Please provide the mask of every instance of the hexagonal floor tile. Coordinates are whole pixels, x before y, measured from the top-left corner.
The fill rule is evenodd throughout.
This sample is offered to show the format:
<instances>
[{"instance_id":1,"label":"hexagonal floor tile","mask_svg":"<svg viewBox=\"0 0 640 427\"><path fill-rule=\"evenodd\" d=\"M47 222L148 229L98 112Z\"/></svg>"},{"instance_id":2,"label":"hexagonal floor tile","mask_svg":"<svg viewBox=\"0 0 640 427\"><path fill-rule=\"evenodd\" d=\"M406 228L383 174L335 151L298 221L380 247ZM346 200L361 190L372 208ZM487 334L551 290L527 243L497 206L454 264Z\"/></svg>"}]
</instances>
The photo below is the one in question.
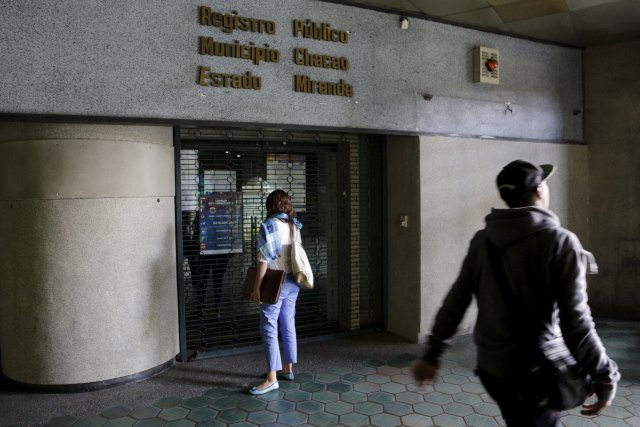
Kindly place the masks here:
<instances>
[{"instance_id":1,"label":"hexagonal floor tile","mask_svg":"<svg viewBox=\"0 0 640 427\"><path fill-rule=\"evenodd\" d=\"M228 410L221 411L217 417L217 420L221 421L228 424L238 423L247 419L248 415L246 411L239 409L228 409Z\"/></svg>"},{"instance_id":2,"label":"hexagonal floor tile","mask_svg":"<svg viewBox=\"0 0 640 427\"><path fill-rule=\"evenodd\" d=\"M314 381L308 381L310 382L301 383L300 386L300 390L312 393L325 390L326 389L326 385L327 384Z\"/></svg>"},{"instance_id":3,"label":"hexagonal floor tile","mask_svg":"<svg viewBox=\"0 0 640 427\"><path fill-rule=\"evenodd\" d=\"M348 374L352 372L352 368L345 367L341 366L334 366L326 369L328 372L340 375L344 375Z\"/></svg>"},{"instance_id":4,"label":"hexagonal floor tile","mask_svg":"<svg viewBox=\"0 0 640 427\"><path fill-rule=\"evenodd\" d=\"M282 400L275 401L269 402L266 409L273 412L278 413L283 413L292 412L295 408L295 403L290 401Z\"/></svg>"},{"instance_id":5,"label":"hexagonal floor tile","mask_svg":"<svg viewBox=\"0 0 640 427\"><path fill-rule=\"evenodd\" d=\"M382 384L391 382L391 380L390 376L386 375L377 374L373 374L371 375L367 375L366 377L366 381L372 383L378 384Z\"/></svg>"},{"instance_id":6,"label":"hexagonal floor tile","mask_svg":"<svg viewBox=\"0 0 640 427\"><path fill-rule=\"evenodd\" d=\"M208 406L214 400L204 396L202 397L197 397L188 399L183 402L182 406L189 409L195 409Z\"/></svg>"},{"instance_id":7,"label":"hexagonal floor tile","mask_svg":"<svg viewBox=\"0 0 640 427\"><path fill-rule=\"evenodd\" d=\"M173 407L171 408L163 409L158 415L157 417L166 421L171 421L184 418L189 414L189 410L185 408L181 407Z\"/></svg>"},{"instance_id":8,"label":"hexagonal floor tile","mask_svg":"<svg viewBox=\"0 0 640 427\"><path fill-rule=\"evenodd\" d=\"M179 406L182 404L182 399L174 397L168 397L159 400L153 403L153 406L157 407L161 409L165 409L174 407Z\"/></svg>"},{"instance_id":9,"label":"hexagonal floor tile","mask_svg":"<svg viewBox=\"0 0 640 427\"><path fill-rule=\"evenodd\" d=\"M308 419L308 415L298 412L289 412L287 413L283 413L278 415L277 421L282 424L289 425L298 425L306 423Z\"/></svg>"},{"instance_id":10,"label":"hexagonal floor tile","mask_svg":"<svg viewBox=\"0 0 640 427\"><path fill-rule=\"evenodd\" d=\"M147 407L143 407L135 409L130 412L129 416L136 419L147 419L156 417L160 413L161 409L154 406L149 406Z\"/></svg>"},{"instance_id":11,"label":"hexagonal floor tile","mask_svg":"<svg viewBox=\"0 0 640 427\"><path fill-rule=\"evenodd\" d=\"M408 415L401 417L402 422L403 426L412 427L433 426L433 423L430 417L424 415L418 414L408 414Z\"/></svg>"},{"instance_id":12,"label":"hexagonal floor tile","mask_svg":"<svg viewBox=\"0 0 640 427\"><path fill-rule=\"evenodd\" d=\"M327 390L333 392L340 393L344 393L352 390L352 384L345 382L335 382L327 384Z\"/></svg>"},{"instance_id":13,"label":"hexagonal floor tile","mask_svg":"<svg viewBox=\"0 0 640 427\"><path fill-rule=\"evenodd\" d=\"M381 391L379 392L368 393L368 400L373 402L380 403L387 403L393 401L395 401L395 397L393 394Z\"/></svg>"},{"instance_id":14,"label":"hexagonal floor tile","mask_svg":"<svg viewBox=\"0 0 640 427\"><path fill-rule=\"evenodd\" d=\"M464 427L466 424L463 418L457 416L446 414L442 414L444 415L439 415L433 418L434 424L439 426L456 427Z\"/></svg>"},{"instance_id":15,"label":"hexagonal floor tile","mask_svg":"<svg viewBox=\"0 0 640 427\"><path fill-rule=\"evenodd\" d=\"M363 375L368 375L377 373L375 367L365 366L358 366L353 369L353 372L356 373Z\"/></svg>"},{"instance_id":16,"label":"hexagonal floor tile","mask_svg":"<svg viewBox=\"0 0 640 427\"><path fill-rule=\"evenodd\" d=\"M254 396L257 398L261 400L269 401L273 401L280 400L284 398L285 392L280 390L276 390L276 391L269 392L265 394Z\"/></svg>"},{"instance_id":17,"label":"hexagonal floor tile","mask_svg":"<svg viewBox=\"0 0 640 427\"><path fill-rule=\"evenodd\" d=\"M327 373L322 373L324 374L319 374L315 376L315 380L316 382L327 383L332 383L337 381L340 379L339 375L335 374Z\"/></svg>"},{"instance_id":18,"label":"hexagonal floor tile","mask_svg":"<svg viewBox=\"0 0 640 427\"><path fill-rule=\"evenodd\" d=\"M423 397L419 394L413 392L405 391L395 395L396 401L403 402L403 403L412 404L419 403L424 401Z\"/></svg>"},{"instance_id":19,"label":"hexagonal floor tile","mask_svg":"<svg viewBox=\"0 0 640 427\"><path fill-rule=\"evenodd\" d=\"M234 397L230 397L229 396L214 400L209 406L214 409L222 411L235 408L237 404L237 399Z\"/></svg>"},{"instance_id":20,"label":"hexagonal floor tile","mask_svg":"<svg viewBox=\"0 0 640 427\"><path fill-rule=\"evenodd\" d=\"M413 410L412 406L405 403L399 402L391 402L383 404L383 412L398 416L402 416L410 414Z\"/></svg>"},{"instance_id":21,"label":"hexagonal floor tile","mask_svg":"<svg viewBox=\"0 0 640 427\"><path fill-rule=\"evenodd\" d=\"M459 393L462 391L460 387L460 386L454 384L444 383L436 383L438 384L434 384L434 389L438 392L451 395L454 394Z\"/></svg>"},{"instance_id":22,"label":"hexagonal floor tile","mask_svg":"<svg viewBox=\"0 0 640 427\"><path fill-rule=\"evenodd\" d=\"M338 416L324 412L316 413L308 416L308 423L317 426L321 426L321 427L334 425L337 424L339 419Z\"/></svg>"},{"instance_id":23,"label":"hexagonal floor tile","mask_svg":"<svg viewBox=\"0 0 640 427\"><path fill-rule=\"evenodd\" d=\"M320 401L318 402L326 403L333 402L339 400L339 394L333 392L327 391L322 391L314 393L312 395L313 400Z\"/></svg>"},{"instance_id":24,"label":"hexagonal floor tile","mask_svg":"<svg viewBox=\"0 0 640 427\"><path fill-rule=\"evenodd\" d=\"M471 405L477 404L482 402L482 399L477 395L472 393L462 392L461 393L457 393L453 395L452 396L454 401L460 403Z\"/></svg>"},{"instance_id":25,"label":"hexagonal floor tile","mask_svg":"<svg viewBox=\"0 0 640 427\"><path fill-rule=\"evenodd\" d=\"M255 411L265 409L268 403L265 401L252 396L245 396L244 398L237 401L237 407L244 410L248 411Z\"/></svg>"},{"instance_id":26,"label":"hexagonal floor tile","mask_svg":"<svg viewBox=\"0 0 640 427\"><path fill-rule=\"evenodd\" d=\"M470 406L462 403L453 402L443 405L442 406L445 412L452 415L462 416L463 417L474 413L474 409Z\"/></svg>"},{"instance_id":27,"label":"hexagonal floor tile","mask_svg":"<svg viewBox=\"0 0 640 427\"><path fill-rule=\"evenodd\" d=\"M100 415L108 419L113 419L125 417L131 412L131 408L124 406L117 406L108 409L102 412Z\"/></svg>"},{"instance_id":28,"label":"hexagonal floor tile","mask_svg":"<svg viewBox=\"0 0 640 427\"><path fill-rule=\"evenodd\" d=\"M383 366L385 366L386 362L385 361L372 359L373 360L367 360L364 364L365 366L375 368Z\"/></svg>"},{"instance_id":29,"label":"hexagonal floor tile","mask_svg":"<svg viewBox=\"0 0 640 427\"><path fill-rule=\"evenodd\" d=\"M340 401L333 402L325 404L325 411L337 415L342 415L353 411L354 408L352 404Z\"/></svg>"},{"instance_id":30,"label":"hexagonal floor tile","mask_svg":"<svg viewBox=\"0 0 640 427\"><path fill-rule=\"evenodd\" d=\"M362 402L354 405L354 411L361 414L366 415L373 415L378 414L383 412L383 406L380 404L372 402Z\"/></svg>"},{"instance_id":31,"label":"hexagonal floor tile","mask_svg":"<svg viewBox=\"0 0 640 427\"><path fill-rule=\"evenodd\" d=\"M486 391L483 386L479 383L469 383L461 385L461 389L466 392L472 393L480 395L484 393L486 393Z\"/></svg>"},{"instance_id":32,"label":"hexagonal floor tile","mask_svg":"<svg viewBox=\"0 0 640 427\"><path fill-rule=\"evenodd\" d=\"M395 383L406 385L409 384L413 384L415 383L415 379L410 375L404 374L401 374L397 375L392 375L391 377L391 381Z\"/></svg>"},{"instance_id":33,"label":"hexagonal floor tile","mask_svg":"<svg viewBox=\"0 0 640 427\"><path fill-rule=\"evenodd\" d=\"M296 405L296 410L303 413L307 414L311 414L320 412L324 411L324 404L312 400L301 402Z\"/></svg>"},{"instance_id":34,"label":"hexagonal floor tile","mask_svg":"<svg viewBox=\"0 0 640 427\"><path fill-rule=\"evenodd\" d=\"M497 416L501 414L499 407L495 404L491 403L481 403L479 404L473 405L474 411L479 414L488 416L493 417Z\"/></svg>"},{"instance_id":35,"label":"hexagonal floor tile","mask_svg":"<svg viewBox=\"0 0 640 427\"><path fill-rule=\"evenodd\" d=\"M438 392L435 392L425 395L425 401L441 405L453 402L453 400L452 396Z\"/></svg>"},{"instance_id":36,"label":"hexagonal floor tile","mask_svg":"<svg viewBox=\"0 0 640 427\"><path fill-rule=\"evenodd\" d=\"M339 421L341 425L344 425L350 427L363 427L369 425L369 417L358 413L347 413L339 417Z\"/></svg>"},{"instance_id":37,"label":"hexagonal floor tile","mask_svg":"<svg viewBox=\"0 0 640 427\"><path fill-rule=\"evenodd\" d=\"M424 415L432 417L444 413L444 411L441 405L439 405L427 402L421 402L423 403L414 404L413 407L415 412Z\"/></svg>"},{"instance_id":38,"label":"hexagonal floor tile","mask_svg":"<svg viewBox=\"0 0 640 427\"><path fill-rule=\"evenodd\" d=\"M377 373L381 375L385 375L390 377L396 375L400 375L402 372L400 368L397 368L392 366L384 365L386 366L381 366L377 368Z\"/></svg>"},{"instance_id":39,"label":"hexagonal floor tile","mask_svg":"<svg viewBox=\"0 0 640 427\"><path fill-rule=\"evenodd\" d=\"M390 383L382 384L380 386L381 391L382 391L394 394L400 393L407 390L405 385L391 382Z\"/></svg>"},{"instance_id":40,"label":"hexagonal floor tile","mask_svg":"<svg viewBox=\"0 0 640 427\"><path fill-rule=\"evenodd\" d=\"M251 412L246 420L259 426L275 422L277 418L277 414L269 411L263 410L259 410L261 411Z\"/></svg>"},{"instance_id":41,"label":"hexagonal floor tile","mask_svg":"<svg viewBox=\"0 0 640 427\"><path fill-rule=\"evenodd\" d=\"M365 382L367 381L356 384L354 384L353 388L354 390L359 392L368 393L378 391L380 391L380 386L381 385L368 382Z\"/></svg>"},{"instance_id":42,"label":"hexagonal floor tile","mask_svg":"<svg viewBox=\"0 0 640 427\"><path fill-rule=\"evenodd\" d=\"M384 414L379 414L371 416L370 419L372 425L380 427L393 427L401 425L401 421L400 417L393 415L382 413Z\"/></svg>"},{"instance_id":43,"label":"hexagonal floor tile","mask_svg":"<svg viewBox=\"0 0 640 427\"><path fill-rule=\"evenodd\" d=\"M365 380L365 376L361 374L355 373L348 373L350 374L343 375L341 376L341 380L346 382L353 383L357 383L361 382Z\"/></svg>"},{"instance_id":44,"label":"hexagonal floor tile","mask_svg":"<svg viewBox=\"0 0 640 427\"><path fill-rule=\"evenodd\" d=\"M104 427L130 427L134 425L137 421L137 420L127 417L121 417L119 418L111 419L104 424Z\"/></svg>"},{"instance_id":45,"label":"hexagonal floor tile","mask_svg":"<svg viewBox=\"0 0 640 427\"><path fill-rule=\"evenodd\" d=\"M134 427L163 427L166 425L165 421L158 418L153 418L151 419L146 419L137 421L134 425ZM207 421L203 422L206 423L210 423Z\"/></svg>"},{"instance_id":46,"label":"hexagonal floor tile","mask_svg":"<svg viewBox=\"0 0 640 427\"><path fill-rule=\"evenodd\" d=\"M308 392L304 391L294 390L296 391L289 391L285 393L284 399L294 402L300 402L308 400L310 400L312 396L312 394Z\"/></svg>"},{"instance_id":47,"label":"hexagonal floor tile","mask_svg":"<svg viewBox=\"0 0 640 427\"><path fill-rule=\"evenodd\" d=\"M340 400L353 404L366 401L367 399L367 394L365 393L360 392L356 391L351 391L340 394Z\"/></svg>"},{"instance_id":48,"label":"hexagonal floor tile","mask_svg":"<svg viewBox=\"0 0 640 427\"><path fill-rule=\"evenodd\" d=\"M494 418L483 415L477 414L473 414L471 415L463 417L465 421L468 426L479 427L496 427L499 425Z\"/></svg>"},{"instance_id":49,"label":"hexagonal floor tile","mask_svg":"<svg viewBox=\"0 0 640 427\"><path fill-rule=\"evenodd\" d=\"M196 423L185 419L179 419L181 420L177 420L171 421L165 424L165 427L194 427Z\"/></svg>"},{"instance_id":50,"label":"hexagonal floor tile","mask_svg":"<svg viewBox=\"0 0 640 427\"><path fill-rule=\"evenodd\" d=\"M194 421L199 422L209 420L213 420L217 416L219 412L210 408L206 407L204 408L200 408L192 409L189 413L186 418Z\"/></svg>"},{"instance_id":51,"label":"hexagonal floor tile","mask_svg":"<svg viewBox=\"0 0 640 427\"><path fill-rule=\"evenodd\" d=\"M295 382L289 381L279 381L279 389L286 392L286 391L293 390L297 390L300 388L300 384Z\"/></svg>"},{"instance_id":52,"label":"hexagonal floor tile","mask_svg":"<svg viewBox=\"0 0 640 427\"><path fill-rule=\"evenodd\" d=\"M294 380L294 382L301 383L312 381L314 381L314 375L306 373L302 373L300 374L296 374Z\"/></svg>"},{"instance_id":53,"label":"hexagonal floor tile","mask_svg":"<svg viewBox=\"0 0 640 427\"><path fill-rule=\"evenodd\" d=\"M231 392L227 390L217 389L211 389L206 391L205 391L204 395L212 399L217 399L228 396Z\"/></svg>"},{"instance_id":54,"label":"hexagonal floor tile","mask_svg":"<svg viewBox=\"0 0 640 427\"><path fill-rule=\"evenodd\" d=\"M453 374L451 374L443 376L443 380L447 383L459 385L465 384L470 382L468 378L465 376Z\"/></svg>"}]
</instances>

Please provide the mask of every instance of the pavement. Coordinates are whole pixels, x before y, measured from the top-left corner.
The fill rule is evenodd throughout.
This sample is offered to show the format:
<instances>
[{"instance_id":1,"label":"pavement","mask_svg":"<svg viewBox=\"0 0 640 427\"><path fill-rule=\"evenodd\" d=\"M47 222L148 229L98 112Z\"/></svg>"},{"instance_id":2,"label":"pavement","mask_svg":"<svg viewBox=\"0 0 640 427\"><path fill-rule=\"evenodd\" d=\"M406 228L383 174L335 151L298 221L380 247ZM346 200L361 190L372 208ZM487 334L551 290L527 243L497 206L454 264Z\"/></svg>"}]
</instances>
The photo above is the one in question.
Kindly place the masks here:
<instances>
[{"instance_id":1,"label":"pavement","mask_svg":"<svg viewBox=\"0 0 640 427\"><path fill-rule=\"evenodd\" d=\"M243 427L266 426L375 426L382 427L405 426L500 426L505 425L497 407L474 375L475 349L470 336L455 337L434 385L418 387L411 376L410 365L422 352L422 347L386 332L368 332L363 334L299 343L299 363L294 367L296 374L294 381L279 381L279 389L260 396L249 395L246 390L263 378L265 362L263 352L256 352L201 359L186 363L177 363L167 370L147 380L86 393L40 393L18 389L5 379L0 383L0 426L70 426L203 427L226 426ZM636 366L640 352L640 322L598 320L597 328L610 356L619 363L623 377L616 398L602 416L588 418L580 416L578 409L562 413L561 423L565 426L640 426L640 367Z\"/></svg>"}]
</instances>

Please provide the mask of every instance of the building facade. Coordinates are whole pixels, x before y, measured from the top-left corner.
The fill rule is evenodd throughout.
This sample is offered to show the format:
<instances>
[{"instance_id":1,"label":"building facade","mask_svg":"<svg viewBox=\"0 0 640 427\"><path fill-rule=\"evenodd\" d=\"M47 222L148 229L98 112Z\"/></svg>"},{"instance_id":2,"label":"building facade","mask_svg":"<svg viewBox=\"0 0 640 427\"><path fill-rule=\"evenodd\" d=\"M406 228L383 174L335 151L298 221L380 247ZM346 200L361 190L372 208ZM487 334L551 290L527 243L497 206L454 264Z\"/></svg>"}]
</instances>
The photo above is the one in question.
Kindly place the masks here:
<instances>
[{"instance_id":1,"label":"building facade","mask_svg":"<svg viewBox=\"0 0 640 427\"><path fill-rule=\"evenodd\" d=\"M46 1L5 2L0 7L0 44L3 54L0 87L0 321L0 345L3 373L17 382L42 387L96 387L152 374L174 361L209 352L230 351L257 343L257 311L239 296L245 269L255 262L254 236L268 192L278 187L289 191L305 227L302 236L317 273L318 288L300 297L297 326L304 337L380 326L411 340L420 340L456 272L469 240L491 207L501 205L493 180L502 165L517 157L558 164L559 170L551 182L553 210L587 245L592 231L589 221L590 176L603 170L590 157L583 94L583 51L416 19L404 30L397 15L310 0L194 2L60 2ZM618 233L628 236L621 247L633 266L637 259L637 238L622 226ZM480 47L499 52L498 69L490 72ZM618 60L639 48L633 42L610 54ZM460 329L467 333L473 326L472 312ZM614 298L610 292L597 288L603 298ZM491 83L475 82L482 72ZM602 78L593 64L594 81ZM621 289L635 291L621 280Z\"/></svg>"}]
</instances>

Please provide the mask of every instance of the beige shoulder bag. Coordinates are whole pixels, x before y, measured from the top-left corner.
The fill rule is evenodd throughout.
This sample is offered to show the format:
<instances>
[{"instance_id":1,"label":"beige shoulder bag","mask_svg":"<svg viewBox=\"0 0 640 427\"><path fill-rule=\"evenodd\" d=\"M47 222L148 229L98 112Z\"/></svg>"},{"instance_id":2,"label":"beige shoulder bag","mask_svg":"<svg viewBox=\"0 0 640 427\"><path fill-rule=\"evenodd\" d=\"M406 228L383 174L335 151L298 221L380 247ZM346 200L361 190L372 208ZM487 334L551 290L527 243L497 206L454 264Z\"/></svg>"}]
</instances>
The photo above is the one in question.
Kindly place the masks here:
<instances>
[{"instance_id":1,"label":"beige shoulder bag","mask_svg":"<svg viewBox=\"0 0 640 427\"><path fill-rule=\"evenodd\" d=\"M313 289L314 285L314 279L310 264L306 253L302 245L300 233L297 227L290 223L292 234L291 261L294 279L301 289Z\"/></svg>"}]
</instances>

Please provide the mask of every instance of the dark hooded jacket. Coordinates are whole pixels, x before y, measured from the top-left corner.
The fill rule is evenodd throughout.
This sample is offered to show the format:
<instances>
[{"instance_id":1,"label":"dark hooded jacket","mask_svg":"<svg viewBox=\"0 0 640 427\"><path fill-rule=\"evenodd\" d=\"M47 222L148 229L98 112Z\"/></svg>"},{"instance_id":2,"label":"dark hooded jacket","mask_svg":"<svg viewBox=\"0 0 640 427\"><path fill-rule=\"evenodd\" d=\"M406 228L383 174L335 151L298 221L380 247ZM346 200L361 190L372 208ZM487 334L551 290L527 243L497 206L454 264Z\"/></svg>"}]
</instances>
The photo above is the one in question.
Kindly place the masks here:
<instances>
[{"instance_id":1,"label":"dark hooded jacket","mask_svg":"<svg viewBox=\"0 0 640 427\"><path fill-rule=\"evenodd\" d=\"M478 348L478 367L497 377L504 378L513 377L540 364L545 357L558 365L578 363L594 380L598 397L604 400L615 394L615 385L620 377L616 364L607 357L605 350L596 332L587 301L586 286L586 271L595 268L592 255L584 250L576 236L562 227L556 215L549 210L536 207L494 209L486 218L486 228L477 232L473 238L459 275L446 297L437 315L424 359L437 366L441 355L448 345L474 296L478 306L478 315L473 336ZM498 248L507 284L512 292L515 308L509 305L495 279L488 255L487 238Z\"/></svg>"}]
</instances>

